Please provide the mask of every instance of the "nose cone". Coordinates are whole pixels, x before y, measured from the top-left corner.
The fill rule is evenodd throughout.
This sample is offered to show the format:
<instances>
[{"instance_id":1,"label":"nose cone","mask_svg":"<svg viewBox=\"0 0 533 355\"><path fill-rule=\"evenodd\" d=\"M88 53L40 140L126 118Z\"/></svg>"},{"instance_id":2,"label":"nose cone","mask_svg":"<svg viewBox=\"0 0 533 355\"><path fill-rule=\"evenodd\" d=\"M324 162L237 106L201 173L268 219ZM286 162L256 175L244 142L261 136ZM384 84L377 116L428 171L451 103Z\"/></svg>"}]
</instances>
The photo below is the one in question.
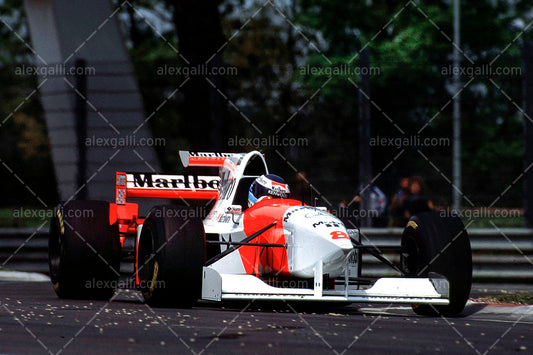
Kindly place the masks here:
<instances>
[{"instance_id":1,"label":"nose cone","mask_svg":"<svg viewBox=\"0 0 533 355\"><path fill-rule=\"evenodd\" d=\"M288 209L283 219L283 226L289 233L287 240L287 250L290 273L297 277L314 277L314 267L317 261L323 261L323 271L333 277L339 276L344 272L346 256L353 250L352 244L347 234L346 228L342 222L334 216L322 210L307 206L296 206Z\"/></svg>"}]
</instances>

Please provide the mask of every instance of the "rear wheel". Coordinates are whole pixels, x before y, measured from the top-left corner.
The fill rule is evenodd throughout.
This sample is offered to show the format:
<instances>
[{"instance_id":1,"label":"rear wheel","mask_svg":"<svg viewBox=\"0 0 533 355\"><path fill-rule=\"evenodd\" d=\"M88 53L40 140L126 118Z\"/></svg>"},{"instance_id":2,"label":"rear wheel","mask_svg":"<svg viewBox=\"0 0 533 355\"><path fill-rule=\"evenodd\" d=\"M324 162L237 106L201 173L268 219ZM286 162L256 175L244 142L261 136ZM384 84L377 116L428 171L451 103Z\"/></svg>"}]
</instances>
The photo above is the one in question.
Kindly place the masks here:
<instances>
[{"instance_id":1,"label":"rear wheel","mask_svg":"<svg viewBox=\"0 0 533 355\"><path fill-rule=\"evenodd\" d=\"M420 214L411 218L403 233L401 245L402 249L401 261L404 273L410 277L425 277L442 275L449 281L449 305L443 306L413 305L413 309L417 314L428 315L456 315L462 312L469 296L472 280L472 259L470 243L465 227L458 216L440 216L438 212L434 211Z\"/></svg>"},{"instance_id":2,"label":"rear wheel","mask_svg":"<svg viewBox=\"0 0 533 355\"><path fill-rule=\"evenodd\" d=\"M110 225L109 220L109 203L102 201L71 201L66 204L61 204L56 207L51 223L49 237L49 265L51 278L55 292L60 298L91 299L109 299L113 294L118 282L120 263L120 244L117 223Z\"/></svg>"},{"instance_id":3,"label":"rear wheel","mask_svg":"<svg viewBox=\"0 0 533 355\"><path fill-rule=\"evenodd\" d=\"M138 259L138 271L140 286L144 297L147 303L153 306L164 306L191 307L201 295L202 279L202 271L205 261L205 236L202 221L199 217L194 216L194 211L187 207L170 205L168 206L156 206L150 212L143 225L139 242Z\"/></svg>"}]
</instances>

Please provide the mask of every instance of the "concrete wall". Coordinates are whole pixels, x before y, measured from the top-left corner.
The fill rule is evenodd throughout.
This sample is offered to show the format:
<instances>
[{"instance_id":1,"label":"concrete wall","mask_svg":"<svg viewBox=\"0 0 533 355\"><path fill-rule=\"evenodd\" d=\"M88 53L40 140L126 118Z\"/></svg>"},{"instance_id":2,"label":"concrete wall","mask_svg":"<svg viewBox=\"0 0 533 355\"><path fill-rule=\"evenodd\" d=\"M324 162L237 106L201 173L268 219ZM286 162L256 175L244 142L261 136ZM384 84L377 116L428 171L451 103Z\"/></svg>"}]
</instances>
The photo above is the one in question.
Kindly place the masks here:
<instances>
[{"instance_id":1,"label":"concrete wall","mask_svg":"<svg viewBox=\"0 0 533 355\"><path fill-rule=\"evenodd\" d=\"M118 24L117 13L108 0L24 0L30 27L31 45L35 51L36 65L52 67L65 63L67 68L74 65L77 59L85 59L87 67L94 67L94 75L87 75L87 138L134 138L138 142L143 138L150 138L149 123L143 123L146 119L139 90L133 74L133 69ZM79 96L71 86L76 84L76 77L57 75L42 75L39 80L45 80L40 89L52 150L52 154L61 197L64 201L75 195L79 187L76 181L78 158L75 112L75 102ZM114 171L151 171L147 164L159 171L159 164L153 147L131 146L119 147L86 145L87 153L87 168L85 173L89 199L114 200Z\"/></svg>"}]
</instances>

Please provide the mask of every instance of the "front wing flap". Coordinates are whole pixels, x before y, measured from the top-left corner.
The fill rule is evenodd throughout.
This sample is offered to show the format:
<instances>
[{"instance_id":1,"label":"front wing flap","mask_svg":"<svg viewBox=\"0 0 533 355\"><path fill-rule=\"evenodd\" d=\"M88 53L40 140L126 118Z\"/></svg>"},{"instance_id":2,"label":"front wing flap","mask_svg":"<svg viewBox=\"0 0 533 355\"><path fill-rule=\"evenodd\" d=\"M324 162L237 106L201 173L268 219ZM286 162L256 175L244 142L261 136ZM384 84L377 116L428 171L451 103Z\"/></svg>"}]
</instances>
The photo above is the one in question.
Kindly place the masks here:
<instances>
[{"instance_id":1,"label":"front wing flap","mask_svg":"<svg viewBox=\"0 0 533 355\"><path fill-rule=\"evenodd\" d=\"M202 299L213 301L238 300L280 300L303 301L352 302L365 302L419 304L448 305L448 281L441 277L435 279L429 278L380 278L369 289L356 289L347 287L342 290L323 290L322 285L321 265L317 265L314 285L314 289L292 288L284 288L274 287L269 285L253 275L221 274L211 267L204 267L203 274Z\"/></svg>"}]
</instances>

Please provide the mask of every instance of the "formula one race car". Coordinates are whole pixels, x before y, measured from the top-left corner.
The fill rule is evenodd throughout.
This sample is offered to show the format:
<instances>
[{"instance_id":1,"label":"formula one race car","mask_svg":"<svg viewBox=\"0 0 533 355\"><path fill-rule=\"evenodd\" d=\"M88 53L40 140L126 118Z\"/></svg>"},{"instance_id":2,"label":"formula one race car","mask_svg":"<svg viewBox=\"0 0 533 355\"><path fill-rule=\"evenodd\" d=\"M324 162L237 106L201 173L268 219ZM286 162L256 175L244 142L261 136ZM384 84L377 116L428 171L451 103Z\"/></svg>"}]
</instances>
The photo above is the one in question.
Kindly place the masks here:
<instances>
[{"instance_id":1,"label":"formula one race car","mask_svg":"<svg viewBox=\"0 0 533 355\"><path fill-rule=\"evenodd\" d=\"M248 208L250 187L258 177L269 173L263 154L256 151L248 153L196 153L180 151L180 157L185 167L218 167L219 176L168 175L116 172L115 203L99 201L71 201L57 206L50 228L49 259L51 277L56 294L62 298L110 298L117 287L121 260L129 258L135 263L132 279L149 305L189 307L200 299L210 301L251 300L317 301L346 303L357 302L409 303L417 313L454 315L462 312L469 295L472 276L472 259L468 235L460 219L454 216L442 216L436 211L413 216L405 228L400 247L364 245L358 229L346 229L345 225L325 208L309 206L295 199L270 197L261 199ZM372 279L361 277L362 253L368 253L401 272L404 277ZM140 217L138 204L127 202L128 198L152 198L175 199L182 204L155 205L144 219ZM186 201L200 199L211 201L212 207L204 217ZM396 249L401 255L401 265L395 265L382 255L382 250Z\"/></svg>"}]
</instances>

